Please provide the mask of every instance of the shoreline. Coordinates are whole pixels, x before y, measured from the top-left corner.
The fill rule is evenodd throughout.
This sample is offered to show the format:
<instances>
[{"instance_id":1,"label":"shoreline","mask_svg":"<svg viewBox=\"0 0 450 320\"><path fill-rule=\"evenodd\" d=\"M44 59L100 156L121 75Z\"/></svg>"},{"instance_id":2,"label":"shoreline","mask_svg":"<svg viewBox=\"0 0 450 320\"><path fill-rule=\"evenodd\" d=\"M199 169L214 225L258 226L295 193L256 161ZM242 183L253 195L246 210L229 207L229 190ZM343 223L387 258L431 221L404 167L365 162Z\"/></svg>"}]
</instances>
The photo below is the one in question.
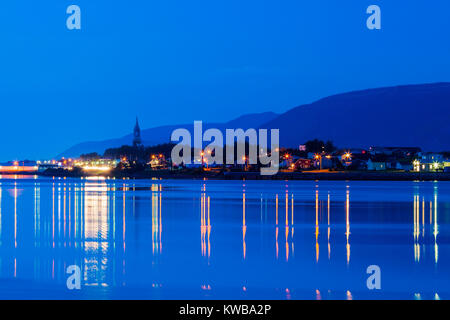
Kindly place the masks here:
<instances>
[{"instance_id":1,"label":"shoreline","mask_svg":"<svg viewBox=\"0 0 450 320\"><path fill-rule=\"evenodd\" d=\"M313 180L332 180L377 181L450 181L450 172L385 172L377 171L373 172L363 171L342 171L320 172L280 172L272 176L264 176L257 172L207 172L193 171L177 172L165 170L163 171L128 172L118 173L114 172L107 174L103 173L81 174L76 174L66 171L44 172L39 173L35 172L23 172L19 174L4 173L0 173L0 175L14 176L23 175L50 177L56 177L77 178L95 176L100 176L119 179L161 179L210 180Z\"/></svg>"}]
</instances>

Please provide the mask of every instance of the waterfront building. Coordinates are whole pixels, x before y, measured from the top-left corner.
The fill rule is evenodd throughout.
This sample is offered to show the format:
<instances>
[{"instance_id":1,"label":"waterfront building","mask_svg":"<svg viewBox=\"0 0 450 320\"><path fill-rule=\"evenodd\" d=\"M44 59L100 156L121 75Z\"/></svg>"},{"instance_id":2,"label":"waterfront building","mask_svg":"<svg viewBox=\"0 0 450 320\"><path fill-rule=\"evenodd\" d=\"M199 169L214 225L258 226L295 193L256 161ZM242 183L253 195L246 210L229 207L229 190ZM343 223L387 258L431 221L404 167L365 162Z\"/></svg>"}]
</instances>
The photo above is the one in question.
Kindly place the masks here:
<instances>
[{"instance_id":1,"label":"waterfront building","mask_svg":"<svg viewBox=\"0 0 450 320\"><path fill-rule=\"evenodd\" d=\"M367 163L367 170L372 171L382 171L386 170L386 162L384 161L379 160L375 159L369 159Z\"/></svg>"},{"instance_id":2,"label":"waterfront building","mask_svg":"<svg viewBox=\"0 0 450 320\"><path fill-rule=\"evenodd\" d=\"M428 163L439 162L441 162L445 159L444 158L443 154L430 152L426 152L428 153L422 153L420 154L421 158L421 162Z\"/></svg>"},{"instance_id":3,"label":"waterfront building","mask_svg":"<svg viewBox=\"0 0 450 320\"><path fill-rule=\"evenodd\" d=\"M37 172L38 170L38 166L36 162L34 161L11 161L6 163L0 164L0 172L3 173L24 173Z\"/></svg>"},{"instance_id":4,"label":"waterfront building","mask_svg":"<svg viewBox=\"0 0 450 320\"><path fill-rule=\"evenodd\" d=\"M333 168L334 165L332 156L330 155L320 154L316 154L314 158L314 166L318 169L322 170L323 169L329 169Z\"/></svg>"},{"instance_id":5,"label":"waterfront building","mask_svg":"<svg viewBox=\"0 0 450 320\"><path fill-rule=\"evenodd\" d=\"M400 170L409 171L413 171L414 167L412 162L409 160L400 160L396 162L396 164L395 169Z\"/></svg>"},{"instance_id":6,"label":"waterfront building","mask_svg":"<svg viewBox=\"0 0 450 320\"><path fill-rule=\"evenodd\" d=\"M296 170L309 169L311 168L313 164L313 160L311 159L307 159L301 158L297 160L294 165Z\"/></svg>"},{"instance_id":7,"label":"waterfront building","mask_svg":"<svg viewBox=\"0 0 450 320\"><path fill-rule=\"evenodd\" d=\"M427 152L429 153L421 153L419 157L413 161L414 171L421 172L419 171L430 172L445 171L446 167L450 167L450 161L445 158L443 154L437 153Z\"/></svg>"},{"instance_id":8,"label":"waterfront building","mask_svg":"<svg viewBox=\"0 0 450 320\"><path fill-rule=\"evenodd\" d=\"M163 154L158 154L160 155L152 155L149 163L147 164L153 169L163 169L167 168L167 163L165 158Z\"/></svg>"}]
</instances>

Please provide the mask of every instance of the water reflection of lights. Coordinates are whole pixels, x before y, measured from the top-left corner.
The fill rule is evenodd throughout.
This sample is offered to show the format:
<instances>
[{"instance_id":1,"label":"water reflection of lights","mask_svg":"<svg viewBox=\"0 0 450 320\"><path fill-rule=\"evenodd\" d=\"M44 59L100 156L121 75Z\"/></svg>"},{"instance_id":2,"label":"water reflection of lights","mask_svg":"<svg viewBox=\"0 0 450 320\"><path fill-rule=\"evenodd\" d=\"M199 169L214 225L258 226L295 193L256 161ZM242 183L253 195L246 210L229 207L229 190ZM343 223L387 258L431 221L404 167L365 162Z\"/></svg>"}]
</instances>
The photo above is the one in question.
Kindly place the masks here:
<instances>
[{"instance_id":1,"label":"water reflection of lights","mask_svg":"<svg viewBox=\"0 0 450 320\"><path fill-rule=\"evenodd\" d=\"M276 194L276 203L275 201L276 210L275 214L276 218L275 224L276 224L275 232L276 250L276 257L278 260L279 254L279 247L278 238L279 234L278 219L278 194Z\"/></svg>"},{"instance_id":2,"label":"water reflection of lights","mask_svg":"<svg viewBox=\"0 0 450 320\"><path fill-rule=\"evenodd\" d=\"M353 300L353 298L352 294L349 290L346 292L347 300Z\"/></svg>"},{"instance_id":3,"label":"water reflection of lights","mask_svg":"<svg viewBox=\"0 0 450 320\"><path fill-rule=\"evenodd\" d=\"M123 253L125 257L126 249L126 193L128 190L127 184L123 183L122 188L123 188L122 195L122 233L123 249ZM123 259L122 264L122 275L124 276L126 272L126 261L127 260ZM121 284L125 286L125 281L124 280Z\"/></svg>"},{"instance_id":4,"label":"water reflection of lights","mask_svg":"<svg viewBox=\"0 0 450 320\"><path fill-rule=\"evenodd\" d=\"M287 287L285 291L286 293L286 299L289 300L291 299L291 293L289 289Z\"/></svg>"},{"instance_id":5,"label":"water reflection of lights","mask_svg":"<svg viewBox=\"0 0 450 320\"><path fill-rule=\"evenodd\" d=\"M13 251L7 262L10 267L10 277L23 277L21 270L27 273L30 265L36 280L48 278L61 282L66 280L65 270L71 263L82 267L82 286L105 286L107 282L115 285L121 270L125 280L126 217L127 207L131 206L127 199L128 185L123 183L123 216L120 211L116 213L116 200L120 201L120 196L116 198L117 192L116 184L112 184L102 179L83 179L69 181L55 178L50 182L33 181L29 188L21 189L20 181L13 181L7 189L11 216L5 216L5 184L0 181L0 245L5 245L5 235L8 235L7 242ZM152 197L153 205L153 234L156 253L161 253L162 247L162 206L161 186L158 185ZM29 247L36 248L31 264L23 264L23 252L30 252ZM22 215L22 195L25 202L29 198L30 215ZM0 272L4 271L5 257L0 255ZM116 250L116 244L120 244L123 240L123 253ZM110 259L113 250L118 259ZM115 275L112 279L106 279L111 273ZM46 254L40 254L41 250L45 250ZM65 255L59 254L64 249ZM23 234L29 230L30 234ZM122 262L123 268L119 267Z\"/></svg>"},{"instance_id":6,"label":"water reflection of lights","mask_svg":"<svg viewBox=\"0 0 450 320\"><path fill-rule=\"evenodd\" d=\"M316 300L322 300L321 294L319 290L317 288L316 290Z\"/></svg>"},{"instance_id":7,"label":"water reflection of lights","mask_svg":"<svg viewBox=\"0 0 450 320\"><path fill-rule=\"evenodd\" d=\"M2 185L0 182L0 245L2 245ZM1 263L0 265L0 270L1 268Z\"/></svg>"},{"instance_id":8,"label":"water reflection of lights","mask_svg":"<svg viewBox=\"0 0 450 320\"><path fill-rule=\"evenodd\" d=\"M317 264L319 262L320 254L320 245L319 240L321 223L326 224L327 250L328 255L328 260L331 260L331 195L329 191L326 199L322 200L320 198L320 194L317 186L316 185L314 205L315 211L315 223L314 227L315 229L314 233L315 239L315 259ZM350 246L350 191L347 186L345 201L344 205L345 209L345 234L346 240L345 244L346 256L346 262L349 266L351 253ZM324 210L326 205L326 211Z\"/></svg>"},{"instance_id":9,"label":"water reflection of lights","mask_svg":"<svg viewBox=\"0 0 450 320\"><path fill-rule=\"evenodd\" d=\"M316 262L320 261L319 260L319 245L318 241L319 231L319 216L318 218L319 210L319 192L320 191L316 190L315 203L315 242L316 258Z\"/></svg>"},{"instance_id":10,"label":"water reflection of lights","mask_svg":"<svg viewBox=\"0 0 450 320\"><path fill-rule=\"evenodd\" d=\"M288 192L286 189L285 200L285 253L285 258L287 262L289 259L289 246L288 242L289 236L289 216L288 218L289 210L289 197Z\"/></svg>"},{"instance_id":11,"label":"water reflection of lights","mask_svg":"<svg viewBox=\"0 0 450 320\"><path fill-rule=\"evenodd\" d=\"M14 184L14 247L17 248L17 195L18 197L17 190L17 180ZM15 267L15 277L16 275L16 266ZM15 265L16 265L16 261L15 260Z\"/></svg>"},{"instance_id":12,"label":"water reflection of lights","mask_svg":"<svg viewBox=\"0 0 450 320\"><path fill-rule=\"evenodd\" d=\"M426 222L425 216L426 206L426 201L424 196L422 197L422 201L420 201L420 195L415 193L413 201L413 232L414 260L419 263L421 259L421 251L425 251L425 234L426 230L425 226ZM438 205L437 198L437 190L435 189L433 196L433 200L429 200L429 223L432 230L433 239L434 243L433 247L434 251L434 261L436 265L438 262L439 251L437 237L439 233L437 210Z\"/></svg>"},{"instance_id":13,"label":"water reflection of lights","mask_svg":"<svg viewBox=\"0 0 450 320\"><path fill-rule=\"evenodd\" d=\"M292 193L291 200L291 243L292 255L294 256L295 253L294 248L294 196Z\"/></svg>"},{"instance_id":14,"label":"water reflection of lights","mask_svg":"<svg viewBox=\"0 0 450 320\"><path fill-rule=\"evenodd\" d=\"M201 289L206 291L210 291L211 290L211 286L208 284L206 285L201 285Z\"/></svg>"},{"instance_id":15,"label":"water reflection of lights","mask_svg":"<svg viewBox=\"0 0 450 320\"><path fill-rule=\"evenodd\" d=\"M330 224L330 195L328 192L327 207L327 227L328 225L327 232L327 238L328 256L328 260L330 260L331 252L330 237L331 233Z\"/></svg>"},{"instance_id":16,"label":"water reflection of lights","mask_svg":"<svg viewBox=\"0 0 450 320\"><path fill-rule=\"evenodd\" d=\"M3 245L2 240L2 184L0 181L0 246L2 246ZM0 278L2 274L2 258L0 255ZM1 175L0 177L1 179Z\"/></svg>"},{"instance_id":17,"label":"water reflection of lights","mask_svg":"<svg viewBox=\"0 0 450 320\"><path fill-rule=\"evenodd\" d=\"M420 213L420 202L419 195L414 195L413 210L413 219L414 225L413 223L414 228L413 232L414 244L414 253L415 261L418 262L420 261L420 246L419 242L420 232L420 219L419 221Z\"/></svg>"},{"instance_id":18,"label":"water reflection of lights","mask_svg":"<svg viewBox=\"0 0 450 320\"><path fill-rule=\"evenodd\" d=\"M347 261L347 265L349 264L350 260L350 246L349 242L350 230L350 202L349 195L350 191L348 190L347 189L346 198L346 241Z\"/></svg>"},{"instance_id":19,"label":"water reflection of lights","mask_svg":"<svg viewBox=\"0 0 450 320\"><path fill-rule=\"evenodd\" d=\"M125 261L135 250L133 242L128 241L129 250L125 256L126 237L132 240L133 231L126 230L126 213L130 227L135 228L134 222L139 216L139 183L132 194L128 183L117 184L110 181L86 179L68 182L61 179L56 179L48 184L33 181L27 191L22 191L20 183L0 184L0 241L15 249L10 257L2 256L0 271L8 272L7 276L22 277L25 272L22 251L34 245L52 253L50 257L36 255L31 263L36 279L52 276L57 280L64 279L64 268L66 263L73 262L83 267L83 285L96 285L115 284L116 279L121 279L121 284L130 275L125 275ZM268 244L270 258L274 260L273 241L275 231L276 258L292 264L294 257L294 209L299 221L306 220L307 253L310 257L310 263L325 263L325 250L331 260L331 229L339 242L333 249L334 255L339 251L339 260L344 263L344 254L349 265L350 258L350 234L350 189L335 194L322 189L309 190L305 201L301 193L293 194L291 189L275 192L256 200L262 207L255 210L252 189L248 187L232 201L242 202L242 221L239 213L233 240L237 250L238 259L252 260L254 251L256 223L261 222L261 246ZM413 220L414 224L414 256L416 263L431 260L437 265L439 259L439 242L445 230L439 227L439 212L443 216L445 203L439 204L438 189L424 195L418 192L414 196ZM151 196L147 193L146 202L151 201L152 236L153 256L161 255L162 251L162 186L155 182L151 187ZM211 258L211 225L210 206L219 203L219 199L214 201L203 184L201 196L201 251L204 263ZM22 197L28 200L30 215L23 215ZM136 217L131 216L132 200L136 196ZM57 255L63 249L76 261L64 261L68 256ZM338 212L333 212L335 219L331 219L331 199ZM356 218L358 207L357 202L351 214ZM358 193L353 189L352 198L358 199ZM351 230L358 236L358 225ZM28 237L23 236L25 230L31 231ZM317 291L319 297L327 291ZM114 274L112 281L105 277ZM131 270L133 261L126 266ZM166 245L168 254L172 247ZM441 264L444 255L441 249ZM195 204L198 210L198 196ZM325 236L327 240L327 249L325 247ZM352 265L357 260L354 255ZM345 226L343 223L345 207ZM148 223L146 230L151 231ZM320 258L319 244L322 250ZM82 254L72 255L76 251Z\"/></svg>"},{"instance_id":20,"label":"water reflection of lights","mask_svg":"<svg viewBox=\"0 0 450 320\"><path fill-rule=\"evenodd\" d=\"M242 239L243 249L243 259L246 259L246 233L247 229L245 211L246 207L245 190L244 188L243 195L243 212L242 231L242 235L243 241Z\"/></svg>"},{"instance_id":21,"label":"water reflection of lights","mask_svg":"<svg viewBox=\"0 0 450 320\"><path fill-rule=\"evenodd\" d=\"M286 191L284 204L285 208L284 228L285 250L285 260L288 261L291 253L291 251L294 256L294 243L293 239L294 235L294 198L293 193L289 202L289 194L287 189ZM279 198L277 193L275 196L275 255L277 260L279 257L279 239L280 229L278 217L279 211ZM290 207L291 215L289 219L289 209Z\"/></svg>"},{"instance_id":22,"label":"water reflection of lights","mask_svg":"<svg viewBox=\"0 0 450 320\"><path fill-rule=\"evenodd\" d=\"M53 183L52 186L52 225L52 247L55 248L55 183Z\"/></svg>"},{"instance_id":23,"label":"water reflection of lights","mask_svg":"<svg viewBox=\"0 0 450 320\"><path fill-rule=\"evenodd\" d=\"M439 232L438 230L437 215L437 191L435 188L434 199L434 225L433 229L434 241L435 259L435 263L437 264L438 260L438 253L437 236Z\"/></svg>"},{"instance_id":24,"label":"water reflection of lights","mask_svg":"<svg viewBox=\"0 0 450 320\"><path fill-rule=\"evenodd\" d=\"M84 227L84 238L85 240L83 244L85 253L84 264L84 277L85 285L102 285L106 282L102 281L108 263L107 252L109 247L108 236L109 232L108 213L108 206L109 200L107 184L103 181L98 181L94 182L86 181L84 188L84 217L83 221Z\"/></svg>"},{"instance_id":25,"label":"water reflection of lights","mask_svg":"<svg viewBox=\"0 0 450 320\"><path fill-rule=\"evenodd\" d=\"M162 202L162 198L161 185L153 184L151 188L152 192L152 250L153 254L161 254L162 250L162 242L161 238L162 232L162 219L161 215L162 207L161 209Z\"/></svg>"},{"instance_id":26,"label":"water reflection of lights","mask_svg":"<svg viewBox=\"0 0 450 320\"><path fill-rule=\"evenodd\" d=\"M40 233L40 220L41 222L40 213L40 193L41 189L40 187L40 183L35 183L34 192L34 245L37 246L38 244L37 240ZM0 204L0 221L1 219L1 202ZM1 193L0 196L1 198Z\"/></svg>"},{"instance_id":27,"label":"water reflection of lights","mask_svg":"<svg viewBox=\"0 0 450 320\"><path fill-rule=\"evenodd\" d=\"M201 233L201 252L202 256L207 256L209 261L211 253L211 249L210 238L211 230L210 207L210 196L206 197L206 185L202 185L201 204L201 227L200 225Z\"/></svg>"}]
</instances>

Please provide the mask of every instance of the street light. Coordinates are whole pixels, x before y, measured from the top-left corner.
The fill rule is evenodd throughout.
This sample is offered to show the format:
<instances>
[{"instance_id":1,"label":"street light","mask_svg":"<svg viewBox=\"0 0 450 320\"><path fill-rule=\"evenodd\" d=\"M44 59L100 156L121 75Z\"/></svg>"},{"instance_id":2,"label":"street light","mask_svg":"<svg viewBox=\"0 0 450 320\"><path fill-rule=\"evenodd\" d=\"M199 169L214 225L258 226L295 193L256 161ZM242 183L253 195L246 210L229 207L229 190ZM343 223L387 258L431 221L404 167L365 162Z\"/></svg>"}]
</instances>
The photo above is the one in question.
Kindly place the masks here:
<instances>
[{"instance_id":1,"label":"street light","mask_svg":"<svg viewBox=\"0 0 450 320\"><path fill-rule=\"evenodd\" d=\"M244 162L244 170L248 169L247 168L247 165L246 160L247 160L246 156L243 156L242 159Z\"/></svg>"},{"instance_id":2,"label":"street light","mask_svg":"<svg viewBox=\"0 0 450 320\"><path fill-rule=\"evenodd\" d=\"M202 168L203 170L204 164L204 151L201 151L200 156L201 154L201 158Z\"/></svg>"},{"instance_id":3,"label":"street light","mask_svg":"<svg viewBox=\"0 0 450 320\"><path fill-rule=\"evenodd\" d=\"M209 167L209 161L207 161L211 158L212 150L208 149L207 148L208 157L206 159L206 163L208 169Z\"/></svg>"},{"instance_id":4,"label":"street light","mask_svg":"<svg viewBox=\"0 0 450 320\"><path fill-rule=\"evenodd\" d=\"M316 160L319 160L320 170L322 170L322 155L318 154L316 154L315 157Z\"/></svg>"}]
</instances>

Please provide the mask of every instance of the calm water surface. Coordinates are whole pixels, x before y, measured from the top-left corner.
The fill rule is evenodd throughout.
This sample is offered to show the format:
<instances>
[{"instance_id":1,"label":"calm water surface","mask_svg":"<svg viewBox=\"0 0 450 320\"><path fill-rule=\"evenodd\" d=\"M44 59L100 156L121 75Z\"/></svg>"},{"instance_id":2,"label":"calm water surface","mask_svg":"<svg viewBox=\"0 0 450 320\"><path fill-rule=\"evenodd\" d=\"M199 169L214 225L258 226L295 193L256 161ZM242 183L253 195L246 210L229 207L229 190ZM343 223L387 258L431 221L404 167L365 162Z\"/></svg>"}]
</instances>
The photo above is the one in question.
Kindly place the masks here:
<instances>
[{"instance_id":1,"label":"calm water surface","mask_svg":"<svg viewBox=\"0 0 450 320\"><path fill-rule=\"evenodd\" d=\"M446 182L245 181L137 180L80 179L61 179L3 176L0 180L0 298L111 299L378 299L382 298L429 299L450 299L450 183ZM68 290L66 268L77 264L81 269L82 290ZM381 269L381 290L368 290L366 268L377 264Z\"/></svg>"}]
</instances>

